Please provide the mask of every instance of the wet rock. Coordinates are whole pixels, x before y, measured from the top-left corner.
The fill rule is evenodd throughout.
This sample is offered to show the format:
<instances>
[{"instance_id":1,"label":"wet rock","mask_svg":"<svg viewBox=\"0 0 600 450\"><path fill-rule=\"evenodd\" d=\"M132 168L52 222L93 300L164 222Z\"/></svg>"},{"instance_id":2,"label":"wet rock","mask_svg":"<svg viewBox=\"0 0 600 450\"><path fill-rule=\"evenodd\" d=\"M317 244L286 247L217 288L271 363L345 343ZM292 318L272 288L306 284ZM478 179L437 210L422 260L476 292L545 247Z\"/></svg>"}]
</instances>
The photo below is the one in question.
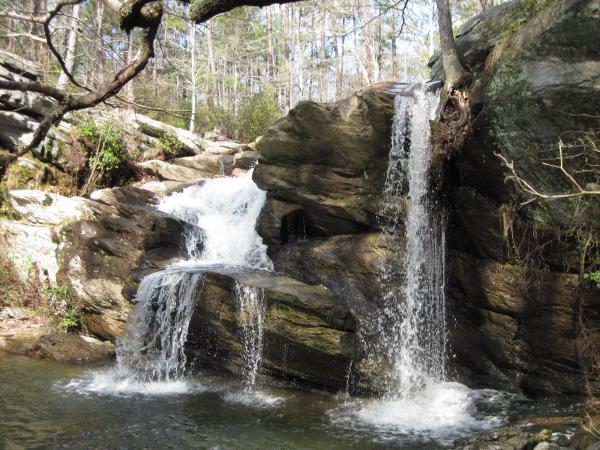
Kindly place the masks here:
<instances>
[{"instance_id":1,"label":"wet rock","mask_svg":"<svg viewBox=\"0 0 600 450\"><path fill-rule=\"evenodd\" d=\"M235 168L246 170L253 168L257 164L259 155L259 151L249 150L245 150L247 151L242 151L235 154L235 158L233 166Z\"/></svg>"},{"instance_id":2,"label":"wet rock","mask_svg":"<svg viewBox=\"0 0 600 450\"><path fill-rule=\"evenodd\" d=\"M519 428L513 427L503 427L486 431L479 433L472 437L455 442L454 449L459 450L529 450L537 447L540 443L538 436ZM553 448L552 446L547 448Z\"/></svg>"},{"instance_id":3,"label":"wet rock","mask_svg":"<svg viewBox=\"0 0 600 450\"><path fill-rule=\"evenodd\" d=\"M259 290L266 305L264 321L264 349L261 361L261 372L333 389L339 389L345 386L349 365L357 350L356 321L348 307L323 286L308 285L293 279L264 272L240 272L221 270L206 274L203 288L198 298L188 337L187 350L191 357L202 364L240 374L242 365L242 349L239 316L239 302L235 294L236 283Z\"/></svg>"},{"instance_id":4,"label":"wet rock","mask_svg":"<svg viewBox=\"0 0 600 450\"><path fill-rule=\"evenodd\" d=\"M79 335L68 333L52 333L42 335L35 345L37 352L48 356L60 362L71 363L92 363L105 362L114 358L115 354L115 346L110 342L105 341L103 342L88 336Z\"/></svg>"}]
</instances>

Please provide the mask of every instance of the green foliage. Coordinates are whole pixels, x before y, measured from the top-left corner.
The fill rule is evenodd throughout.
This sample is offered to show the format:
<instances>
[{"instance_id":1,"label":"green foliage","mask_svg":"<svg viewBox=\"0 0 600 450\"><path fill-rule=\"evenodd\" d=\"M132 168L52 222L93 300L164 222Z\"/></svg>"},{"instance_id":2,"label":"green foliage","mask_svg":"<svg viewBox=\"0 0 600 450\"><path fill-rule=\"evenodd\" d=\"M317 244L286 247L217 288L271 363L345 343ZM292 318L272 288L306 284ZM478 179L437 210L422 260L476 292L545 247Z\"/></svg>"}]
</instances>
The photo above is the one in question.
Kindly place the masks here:
<instances>
[{"instance_id":1,"label":"green foliage","mask_svg":"<svg viewBox=\"0 0 600 450\"><path fill-rule=\"evenodd\" d=\"M583 278L591 281L596 284L597 287L600 288L600 269L596 271L588 272L583 275ZM600 264L600 261L597 261L597 264Z\"/></svg>"},{"instance_id":2,"label":"green foliage","mask_svg":"<svg viewBox=\"0 0 600 450\"><path fill-rule=\"evenodd\" d=\"M65 312L65 315L59 324L62 329L68 330L79 326L79 312L72 306L68 306Z\"/></svg>"},{"instance_id":3,"label":"green foliage","mask_svg":"<svg viewBox=\"0 0 600 450\"><path fill-rule=\"evenodd\" d=\"M256 94L247 98L244 102L238 119L239 123L239 138L245 141L252 141L262 134L264 130L282 115L282 113L275 99L271 89L265 89Z\"/></svg>"},{"instance_id":4,"label":"green foliage","mask_svg":"<svg viewBox=\"0 0 600 450\"><path fill-rule=\"evenodd\" d=\"M63 284L59 283L55 286L49 287L43 290L43 302L40 306L39 310L48 320L51 326L55 327L62 331L68 331L79 327L80 324L79 311L70 292L69 287Z\"/></svg>"},{"instance_id":5,"label":"green foliage","mask_svg":"<svg viewBox=\"0 0 600 450\"><path fill-rule=\"evenodd\" d=\"M75 135L79 138L82 139L92 154L88 161L88 166L91 170L95 167L100 171L104 173L109 173L119 168L126 162L127 158L123 126L112 122L108 122L100 125L92 121L82 123L75 131Z\"/></svg>"},{"instance_id":6,"label":"green foliage","mask_svg":"<svg viewBox=\"0 0 600 450\"><path fill-rule=\"evenodd\" d=\"M174 132L168 131L159 138L159 147L165 159L168 159L180 156L186 153L185 152L186 147L177 137Z\"/></svg>"}]
</instances>

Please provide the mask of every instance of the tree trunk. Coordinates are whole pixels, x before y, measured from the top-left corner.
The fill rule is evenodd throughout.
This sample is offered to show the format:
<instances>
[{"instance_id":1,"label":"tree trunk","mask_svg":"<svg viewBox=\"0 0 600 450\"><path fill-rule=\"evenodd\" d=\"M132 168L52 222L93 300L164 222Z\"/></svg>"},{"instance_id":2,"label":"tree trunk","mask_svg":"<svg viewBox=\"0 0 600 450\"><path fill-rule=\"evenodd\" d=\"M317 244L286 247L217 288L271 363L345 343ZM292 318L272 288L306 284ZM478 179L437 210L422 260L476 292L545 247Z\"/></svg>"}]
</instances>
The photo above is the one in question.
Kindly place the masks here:
<instances>
[{"instance_id":1,"label":"tree trunk","mask_svg":"<svg viewBox=\"0 0 600 450\"><path fill-rule=\"evenodd\" d=\"M209 83L209 87L210 85L208 99L209 104L214 105L215 97L218 93L217 92L218 89L217 84L216 66L215 61L213 39L212 33L213 29L212 21L207 24L206 35L208 58Z\"/></svg>"},{"instance_id":2,"label":"tree trunk","mask_svg":"<svg viewBox=\"0 0 600 450\"><path fill-rule=\"evenodd\" d=\"M81 9L81 4L77 4L72 7L72 17L69 18L69 29L67 46L64 60L67 71L72 74L75 61L75 54L77 42L78 29ZM67 86L69 80L67 75L65 72L61 72L56 85L56 88L63 89Z\"/></svg>"},{"instance_id":3,"label":"tree trunk","mask_svg":"<svg viewBox=\"0 0 600 450\"><path fill-rule=\"evenodd\" d=\"M95 78L97 83L100 84L104 83L105 79L105 73L106 69L105 60L105 55L103 41L103 27L104 5L104 0L98 0L96 14L96 31L97 35L96 40L96 52L98 60L98 70Z\"/></svg>"},{"instance_id":4,"label":"tree trunk","mask_svg":"<svg viewBox=\"0 0 600 450\"><path fill-rule=\"evenodd\" d=\"M129 32L127 36L126 64L126 65L130 65L133 60L133 33ZM131 103L135 103L134 84L134 80L131 80L125 87L125 93L127 101Z\"/></svg>"},{"instance_id":5,"label":"tree trunk","mask_svg":"<svg viewBox=\"0 0 600 450\"><path fill-rule=\"evenodd\" d=\"M197 94L196 89L196 32L196 25L191 22L189 35L190 43L191 60L190 69L191 99L191 111L189 125L189 131L193 133L195 129L196 109L196 98Z\"/></svg>"},{"instance_id":6,"label":"tree trunk","mask_svg":"<svg viewBox=\"0 0 600 450\"><path fill-rule=\"evenodd\" d=\"M445 82L446 90L450 92L461 85L468 75L461 63L458 55L453 34L451 14L449 0L436 0L438 16L438 21L442 59L445 77Z\"/></svg>"}]
</instances>

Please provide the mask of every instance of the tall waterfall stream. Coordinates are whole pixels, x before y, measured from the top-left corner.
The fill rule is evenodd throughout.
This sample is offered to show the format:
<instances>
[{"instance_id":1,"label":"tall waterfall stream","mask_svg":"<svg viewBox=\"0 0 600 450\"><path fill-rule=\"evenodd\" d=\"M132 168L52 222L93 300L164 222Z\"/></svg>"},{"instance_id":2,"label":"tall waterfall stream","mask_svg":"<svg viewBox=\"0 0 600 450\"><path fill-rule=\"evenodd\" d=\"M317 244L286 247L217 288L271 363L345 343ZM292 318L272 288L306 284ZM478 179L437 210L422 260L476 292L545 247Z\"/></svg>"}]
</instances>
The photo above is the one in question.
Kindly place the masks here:
<instances>
[{"instance_id":1,"label":"tall waterfall stream","mask_svg":"<svg viewBox=\"0 0 600 450\"><path fill-rule=\"evenodd\" d=\"M376 337L375 353L371 357L373 364L386 366L382 376L383 395L381 399L365 401L351 401L336 418L346 424L357 419L367 425L376 427L388 433L402 435L415 434L448 443L457 437L500 424L500 418L484 414L478 410L491 402L502 403L505 399L502 393L491 390L472 390L462 384L448 381L447 367L449 350L447 340L447 326L445 294L445 235L446 215L443 207L431 193L429 172L432 156L430 121L434 120L439 98L438 92L431 92L423 85L416 88L411 96L396 95L391 145L381 208L383 240L393 255L378 268L381 281L381 309L376 311L377 317L367 323L376 329L367 331Z\"/></svg>"},{"instance_id":2,"label":"tall waterfall stream","mask_svg":"<svg viewBox=\"0 0 600 450\"><path fill-rule=\"evenodd\" d=\"M331 396L329 405L322 415L327 430L342 430L349 435L371 436L374 442L393 441L409 448L434 448L426 445L447 445L458 437L501 424L498 413L506 407L507 395L491 390L473 390L449 380L448 369L449 355L445 298L445 211L430 192L429 169L431 163L430 122L434 117L439 96L423 87L414 89L413 96L396 96L391 147L381 209L382 239L392 256L375 269L381 280L380 309L373 320L366 321L371 336L375 336L373 363L383 368L380 373L383 395L376 398L350 397L346 395ZM93 372L84 380L70 382L69 388L94 394L131 395L199 395L207 390L224 391L222 399L253 407L283 408L280 397L259 396L263 387L259 382L265 332L266 306L262 290L237 283L234 290L238 301L238 327L240 331L242 380L233 388L202 377L198 383L186 371L185 343L195 300L204 286L204 271L217 267L271 271L273 266L255 226L267 195L252 182L252 171L241 177L213 179L164 198L157 208L192 224L185 237L187 257L164 270L147 276L141 281L123 339L118 343L117 364L113 369ZM412 446L415 442L426 443L424 447ZM291 402L289 394L278 394Z\"/></svg>"}]
</instances>

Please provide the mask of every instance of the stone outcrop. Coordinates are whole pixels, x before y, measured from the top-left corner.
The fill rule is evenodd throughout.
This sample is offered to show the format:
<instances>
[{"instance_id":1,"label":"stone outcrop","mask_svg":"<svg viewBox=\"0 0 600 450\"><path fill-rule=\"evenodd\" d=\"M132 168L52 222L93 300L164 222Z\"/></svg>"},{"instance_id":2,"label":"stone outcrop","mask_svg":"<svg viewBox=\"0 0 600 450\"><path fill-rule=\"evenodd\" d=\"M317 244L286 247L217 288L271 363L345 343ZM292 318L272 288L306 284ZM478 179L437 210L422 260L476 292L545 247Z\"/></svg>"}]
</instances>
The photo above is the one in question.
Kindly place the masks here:
<instances>
[{"instance_id":1,"label":"stone outcrop","mask_svg":"<svg viewBox=\"0 0 600 450\"><path fill-rule=\"evenodd\" d=\"M26 222L0 221L0 242L9 256L16 261L30 261L37 265L44 282L51 286L65 285L77 299L83 325L92 333L100 337L113 340L122 332L139 279L145 274L160 269L182 254L181 237L186 224L149 206L158 200L151 192L133 188L113 188L92 193L91 199L76 197L69 198L40 191L11 191L10 195L15 209ZM25 266L17 264L17 268L23 266L22 277L29 274Z\"/></svg>"},{"instance_id":2,"label":"stone outcrop","mask_svg":"<svg viewBox=\"0 0 600 450\"><path fill-rule=\"evenodd\" d=\"M390 95L375 89L367 89L335 104L319 104L311 102L300 102L286 118L281 119L268 129L258 144L260 154L259 163L254 172L254 180L260 188L269 192L267 214L276 215L270 219L273 223L287 222L288 233L297 232L290 229L289 221L295 221L307 237L355 233L372 229L376 226L376 214L386 166L393 107L393 100ZM286 240L286 231L280 231L280 238Z\"/></svg>"},{"instance_id":3,"label":"stone outcrop","mask_svg":"<svg viewBox=\"0 0 600 450\"><path fill-rule=\"evenodd\" d=\"M335 104L321 104L302 102L285 117L269 128L257 146L260 156L253 178L259 187L267 191L267 201L256 228L266 244L276 270L310 285L325 286L360 322L372 315L373 308L380 296L376 270L391 253L382 243L379 227L380 196L386 172L394 104L393 96L378 88L369 88ZM351 389L368 390L373 388L373 379L356 364L364 356L365 348L359 344L354 350L354 365L344 379Z\"/></svg>"},{"instance_id":4,"label":"stone outcrop","mask_svg":"<svg viewBox=\"0 0 600 450\"><path fill-rule=\"evenodd\" d=\"M240 301L236 293L236 285L255 290L265 305L263 342L264 348L261 359L261 372L297 381L334 389L344 388L351 364L358 348L356 330L356 320L347 306L323 286L305 284L294 279L265 272L240 272L220 270L206 273L192 319L187 343L188 353L202 367L224 368L235 374L241 373L243 364L242 332L239 325L244 322L240 309Z\"/></svg>"},{"instance_id":5,"label":"stone outcrop","mask_svg":"<svg viewBox=\"0 0 600 450\"><path fill-rule=\"evenodd\" d=\"M600 45L595 32L600 26L597 0L576 0L549 4L539 12L531 12L525 18L519 3L509 3L491 9L467 22L460 30L457 43L463 61L475 74L470 94L477 117L471 137L450 168L451 187L448 197L452 207L448 286L449 308L452 314L452 344L457 372L464 380L481 385L520 389L530 395L581 393L584 389L582 367L589 355L582 354L584 329L591 330L587 338L596 346L600 343L598 310L600 291L591 283L582 282L579 273L594 269L593 261L582 259L583 241L597 242L600 207L597 197L535 201L523 206L530 198L505 179L508 171L495 152L514 162L518 173L542 192L569 192L575 188L560 171L544 164L558 164L558 143L572 144L600 126ZM579 147L576 153L584 152L588 163L599 164L598 153ZM583 179L591 186L598 182L598 172L591 171ZM432 63L434 75L439 74L440 62L434 59Z\"/></svg>"},{"instance_id":6,"label":"stone outcrop","mask_svg":"<svg viewBox=\"0 0 600 450\"><path fill-rule=\"evenodd\" d=\"M106 362L115 357L115 347L111 342L99 340L91 337L68 333L52 332L46 323L44 318L30 308L16 307L8 307L0 311L0 350L10 353L38 358L51 358L57 361L68 363L97 363Z\"/></svg>"}]
</instances>

